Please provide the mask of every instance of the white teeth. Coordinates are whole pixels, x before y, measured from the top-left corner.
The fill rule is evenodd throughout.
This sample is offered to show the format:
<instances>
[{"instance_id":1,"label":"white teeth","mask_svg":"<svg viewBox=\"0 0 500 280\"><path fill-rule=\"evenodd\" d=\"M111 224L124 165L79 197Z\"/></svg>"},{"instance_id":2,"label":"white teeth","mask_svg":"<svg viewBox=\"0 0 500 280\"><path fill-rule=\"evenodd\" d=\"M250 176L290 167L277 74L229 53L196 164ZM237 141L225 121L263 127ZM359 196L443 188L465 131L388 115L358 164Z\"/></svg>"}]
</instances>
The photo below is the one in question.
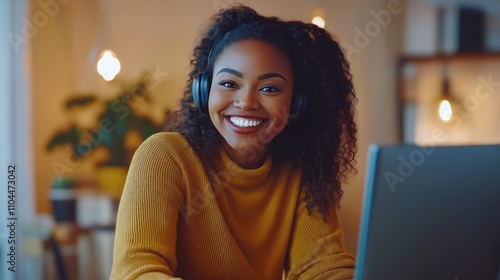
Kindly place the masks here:
<instances>
[{"instance_id":1,"label":"white teeth","mask_svg":"<svg viewBox=\"0 0 500 280\"><path fill-rule=\"evenodd\" d=\"M236 117L229 117L230 121L237 126L242 127L254 127L260 125L262 122L262 120L250 120L242 118Z\"/></svg>"}]
</instances>

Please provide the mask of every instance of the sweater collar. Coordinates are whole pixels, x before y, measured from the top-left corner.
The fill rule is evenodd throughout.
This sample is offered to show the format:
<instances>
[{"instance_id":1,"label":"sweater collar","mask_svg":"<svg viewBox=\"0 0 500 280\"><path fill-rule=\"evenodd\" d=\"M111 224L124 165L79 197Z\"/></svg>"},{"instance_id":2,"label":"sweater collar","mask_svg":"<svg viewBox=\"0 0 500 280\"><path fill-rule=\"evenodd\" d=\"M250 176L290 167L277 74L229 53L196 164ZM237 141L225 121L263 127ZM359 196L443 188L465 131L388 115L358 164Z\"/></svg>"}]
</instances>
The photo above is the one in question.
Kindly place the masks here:
<instances>
[{"instance_id":1,"label":"sweater collar","mask_svg":"<svg viewBox=\"0 0 500 280\"><path fill-rule=\"evenodd\" d=\"M249 187L261 184L263 182L267 179L272 167L272 158L270 154L267 154L264 163L259 167L255 169L246 169L239 166L232 160L224 149L221 149L220 155L220 159L218 160L217 167L219 177L224 181L229 180L230 185L237 187Z\"/></svg>"}]
</instances>

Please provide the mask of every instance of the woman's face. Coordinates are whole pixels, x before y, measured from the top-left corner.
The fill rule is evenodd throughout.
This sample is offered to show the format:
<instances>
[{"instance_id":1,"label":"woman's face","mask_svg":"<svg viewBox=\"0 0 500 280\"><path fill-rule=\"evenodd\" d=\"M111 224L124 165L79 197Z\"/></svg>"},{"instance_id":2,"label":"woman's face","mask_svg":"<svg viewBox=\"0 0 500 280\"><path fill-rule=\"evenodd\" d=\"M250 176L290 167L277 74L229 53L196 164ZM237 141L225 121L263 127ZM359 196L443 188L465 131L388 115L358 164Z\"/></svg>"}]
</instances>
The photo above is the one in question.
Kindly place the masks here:
<instances>
[{"instance_id":1,"label":"woman's face","mask_svg":"<svg viewBox=\"0 0 500 280\"><path fill-rule=\"evenodd\" d=\"M294 78L291 62L285 54L273 45L259 40L244 40L232 44L226 47L215 62L208 104L210 117L217 130L225 140L223 147L232 159L239 165L245 168L255 168L261 165L267 153L270 141L283 130L287 122L293 93Z\"/></svg>"}]
</instances>

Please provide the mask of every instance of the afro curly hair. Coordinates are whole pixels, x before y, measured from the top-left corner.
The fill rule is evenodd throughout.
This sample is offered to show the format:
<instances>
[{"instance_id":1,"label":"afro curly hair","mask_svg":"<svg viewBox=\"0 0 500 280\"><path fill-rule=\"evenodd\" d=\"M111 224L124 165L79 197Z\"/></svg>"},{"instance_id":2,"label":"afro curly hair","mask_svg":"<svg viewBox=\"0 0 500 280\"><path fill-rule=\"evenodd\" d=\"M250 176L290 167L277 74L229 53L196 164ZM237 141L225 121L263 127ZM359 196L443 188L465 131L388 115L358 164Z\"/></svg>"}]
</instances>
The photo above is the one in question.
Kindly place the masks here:
<instances>
[{"instance_id":1,"label":"afro curly hair","mask_svg":"<svg viewBox=\"0 0 500 280\"><path fill-rule=\"evenodd\" d=\"M294 95L301 93L307 100L307 104L298 119L289 123L283 131L270 142L270 151L276 160L292 160L301 171L301 185L305 194L305 202L310 213L315 209L321 213L326 220L332 206L338 207L342 194L341 183L345 181L349 172L355 171L355 155L357 151L356 137L357 129L354 119L355 107L357 101L348 62L340 45L327 31L312 24L299 21L285 21L275 17L262 16L249 7L240 4L220 11L214 16L199 44L194 49L191 64L192 68L182 100L180 110L175 112L166 127L184 135L204 164L208 172L214 169L216 159L218 158L223 139L212 123L208 114L195 106L192 93L193 80L202 73L211 73L216 59L226 47L236 42L248 39L262 40L274 45L288 56L292 63L295 78Z\"/></svg>"}]
</instances>

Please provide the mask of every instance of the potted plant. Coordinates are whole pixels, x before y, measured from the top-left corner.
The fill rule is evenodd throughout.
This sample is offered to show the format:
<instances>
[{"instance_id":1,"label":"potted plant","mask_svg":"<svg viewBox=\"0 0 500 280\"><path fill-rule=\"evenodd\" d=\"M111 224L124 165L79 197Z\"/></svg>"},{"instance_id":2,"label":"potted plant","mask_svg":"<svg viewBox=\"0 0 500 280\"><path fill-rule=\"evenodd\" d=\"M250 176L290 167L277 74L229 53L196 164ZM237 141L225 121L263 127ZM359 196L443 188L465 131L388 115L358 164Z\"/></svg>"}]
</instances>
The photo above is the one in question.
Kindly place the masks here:
<instances>
[{"instance_id":1,"label":"potted plant","mask_svg":"<svg viewBox=\"0 0 500 280\"><path fill-rule=\"evenodd\" d=\"M60 130L49 140L47 147L49 151L61 145L69 145L73 152L72 157L77 160L84 158L97 149L104 148L107 155L105 160L97 163L98 168L96 178L101 189L116 195L120 195L134 150L127 145L130 137L140 141L161 130L160 126L156 125L149 117L138 114L135 109L139 102L151 103L144 78L140 78L139 82L128 85L123 84L119 93L115 98L101 102L104 110L99 112L97 124L92 127L83 127L74 122L71 123L69 128ZM69 114L99 102L96 94L82 94L70 98L64 105Z\"/></svg>"}]
</instances>

